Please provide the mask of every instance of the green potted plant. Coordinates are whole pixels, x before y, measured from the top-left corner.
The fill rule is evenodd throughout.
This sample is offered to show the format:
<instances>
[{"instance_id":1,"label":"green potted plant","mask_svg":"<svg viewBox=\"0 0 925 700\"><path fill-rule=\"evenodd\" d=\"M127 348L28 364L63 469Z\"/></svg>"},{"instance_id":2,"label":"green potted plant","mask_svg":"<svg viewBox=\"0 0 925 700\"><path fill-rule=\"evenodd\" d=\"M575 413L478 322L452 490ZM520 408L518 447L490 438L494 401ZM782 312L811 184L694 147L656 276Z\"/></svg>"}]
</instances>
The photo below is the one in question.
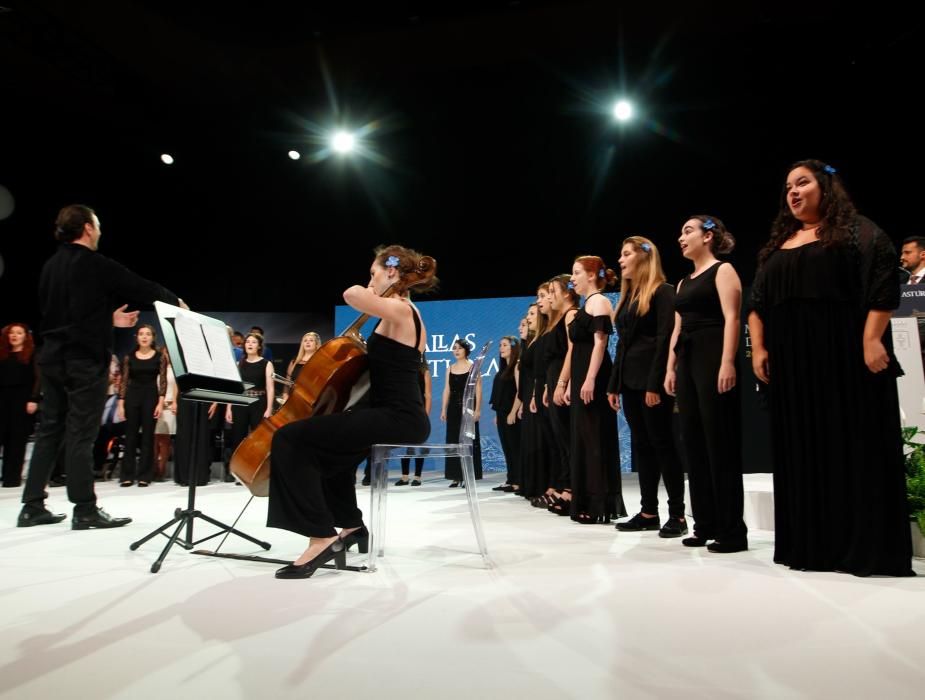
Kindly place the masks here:
<instances>
[{"instance_id":1,"label":"green potted plant","mask_svg":"<svg viewBox=\"0 0 925 700\"><path fill-rule=\"evenodd\" d=\"M925 431L921 431L916 427L903 427L903 438L905 449L905 461L908 509L912 520L913 547L915 555L921 557L925 556L925 443L914 441L920 434L925 436Z\"/></svg>"}]
</instances>

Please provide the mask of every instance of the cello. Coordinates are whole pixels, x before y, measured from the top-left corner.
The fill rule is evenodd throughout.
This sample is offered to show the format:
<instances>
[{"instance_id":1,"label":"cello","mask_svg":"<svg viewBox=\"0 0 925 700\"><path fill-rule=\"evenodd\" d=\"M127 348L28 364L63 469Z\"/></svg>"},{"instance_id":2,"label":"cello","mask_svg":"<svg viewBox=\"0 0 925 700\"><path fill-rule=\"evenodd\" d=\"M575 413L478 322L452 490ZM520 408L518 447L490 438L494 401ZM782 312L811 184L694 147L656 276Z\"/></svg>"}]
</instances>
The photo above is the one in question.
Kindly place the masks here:
<instances>
[{"instance_id":1,"label":"cello","mask_svg":"<svg viewBox=\"0 0 925 700\"><path fill-rule=\"evenodd\" d=\"M340 412L352 405L369 389L366 343L359 331L369 318L369 314L362 314L339 336L324 343L305 364L289 391L289 398L277 412L266 418L239 444L230 461L230 472L247 486L253 496L269 496L269 486L271 445L276 430L292 422L316 416ZM406 273L401 282L392 285L381 296L387 297L413 287L427 278L417 273ZM420 265L422 270L434 270L437 262L431 257L423 256Z\"/></svg>"}]
</instances>

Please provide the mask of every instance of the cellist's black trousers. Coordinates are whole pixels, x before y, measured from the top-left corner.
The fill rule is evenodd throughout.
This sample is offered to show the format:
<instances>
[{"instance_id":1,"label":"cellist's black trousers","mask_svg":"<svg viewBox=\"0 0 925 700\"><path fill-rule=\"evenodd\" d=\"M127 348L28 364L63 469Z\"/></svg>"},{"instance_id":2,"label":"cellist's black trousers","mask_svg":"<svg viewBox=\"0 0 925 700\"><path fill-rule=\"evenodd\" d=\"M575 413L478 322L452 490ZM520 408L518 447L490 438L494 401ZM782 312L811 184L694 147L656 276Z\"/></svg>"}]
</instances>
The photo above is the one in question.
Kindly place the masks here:
<instances>
[{"instance_id":1,"label":"cellist's black trousers","mask_svg":"<svg viewBox=\"0 0 925 700\"><path fill-rule=\"evenodd\" d=\"M418 444L427 438L430 429L429 422L422 410L405 412L392 407L353 409L345 413L311 417L281 427L274 435L271 448L271 468L267 526L282 528L310 537L332 537L336 535L335 527L352 528L363 526L362 514L357 505L355 486L355 470L367 456L372 444Z\"/></svg>"}]
</instances>

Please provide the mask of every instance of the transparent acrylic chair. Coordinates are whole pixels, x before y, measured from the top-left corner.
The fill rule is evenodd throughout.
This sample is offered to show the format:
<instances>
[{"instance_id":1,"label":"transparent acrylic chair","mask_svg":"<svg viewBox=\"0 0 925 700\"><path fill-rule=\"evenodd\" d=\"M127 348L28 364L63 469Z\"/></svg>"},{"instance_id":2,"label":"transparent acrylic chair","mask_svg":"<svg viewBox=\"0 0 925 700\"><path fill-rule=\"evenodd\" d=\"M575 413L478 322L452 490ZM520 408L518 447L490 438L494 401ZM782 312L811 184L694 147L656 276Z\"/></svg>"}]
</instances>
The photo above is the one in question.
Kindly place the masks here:
<instances>
[{"instance_id":1,"label":"transparent acrylic chair","mask_svg":"<svg viewBox=\"0 0 925 700\"><path fill-rule=\"evenodd\" d=\"M492 341L488 340L482 347L474 359L463 395L463 411L459 443L447 444L408 445L404 444L373 444L371 451L370 526L370 542L367 569L371 573L377 569L376 558L384 556L385 544L389 462L403 458L420 456L425 448L429 457L459 457L462 466L464 489L479 550L486 567L491 568L492 564L488 555L481 523L478 496L476 485L473 456L473 442L475 435L474 408L477 382L481 375L481 369Z\"/></svg>"}]
</instances>

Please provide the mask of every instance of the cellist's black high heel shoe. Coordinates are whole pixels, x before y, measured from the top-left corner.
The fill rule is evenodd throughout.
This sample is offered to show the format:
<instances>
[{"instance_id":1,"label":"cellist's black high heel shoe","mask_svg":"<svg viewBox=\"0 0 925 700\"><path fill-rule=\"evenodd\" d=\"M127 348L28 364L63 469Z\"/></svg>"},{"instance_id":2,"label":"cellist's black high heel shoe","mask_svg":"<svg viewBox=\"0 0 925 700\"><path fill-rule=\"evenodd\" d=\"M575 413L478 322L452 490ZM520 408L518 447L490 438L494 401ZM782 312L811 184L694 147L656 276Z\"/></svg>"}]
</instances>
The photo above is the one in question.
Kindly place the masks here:
<instances>
[{"instance_id":1,"label":"cellist's black high heel shoe","mask_svg":"<svg viewBox=\"0 0 925 700\"><path fill-rule=\"evenodd\" d=\"M335 568L340 569L346 568L346 553L343 541L338 538L311 560L301 565L290 564L279 569L275 572L275 577L279 579L298 579L311 577L317 569L332 559L335 561Z\"/></svg>"},{"instance_id":2,"label":"cellist's black high heel shoe","mask_svg":"<svg viewBox=\"0 0 925 700\"><path fill-rule=\"evenodd\" d=\"M361 526L360 528L345 536L341 536L341 541L346 552L353 544L357 544L358 552L366 555L369 551L369 532L365 526Z\"/></svg>"}]
</instances>

